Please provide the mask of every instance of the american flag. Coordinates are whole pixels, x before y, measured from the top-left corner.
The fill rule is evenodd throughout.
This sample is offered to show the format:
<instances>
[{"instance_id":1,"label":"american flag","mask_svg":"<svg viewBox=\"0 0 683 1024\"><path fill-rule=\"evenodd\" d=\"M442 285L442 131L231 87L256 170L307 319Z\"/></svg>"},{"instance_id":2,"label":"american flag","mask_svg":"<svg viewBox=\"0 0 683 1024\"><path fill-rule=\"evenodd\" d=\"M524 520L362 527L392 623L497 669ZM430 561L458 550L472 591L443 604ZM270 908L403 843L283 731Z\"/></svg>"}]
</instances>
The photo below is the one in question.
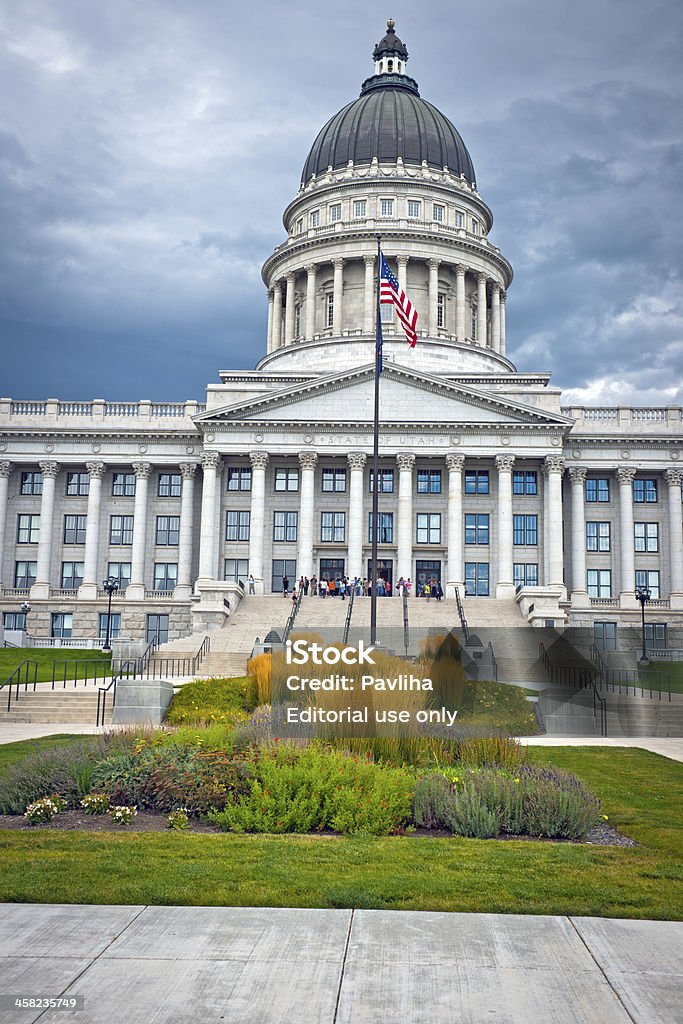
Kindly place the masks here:
<instances>
[{"instance_id":1,"label":"american flag","mask_svg":"<svg viewBox=\"0 0 683 1024\"><path fill-rule=\"evenodd\" d=\"M383 254L381 254L380 299L380 303L393 303L396 308L398 317L401 323L410 347L415 347L417 339L416 327L418 316L417 312L401 288L397 279L391 270Z\"/></svg>"}]
</instances>

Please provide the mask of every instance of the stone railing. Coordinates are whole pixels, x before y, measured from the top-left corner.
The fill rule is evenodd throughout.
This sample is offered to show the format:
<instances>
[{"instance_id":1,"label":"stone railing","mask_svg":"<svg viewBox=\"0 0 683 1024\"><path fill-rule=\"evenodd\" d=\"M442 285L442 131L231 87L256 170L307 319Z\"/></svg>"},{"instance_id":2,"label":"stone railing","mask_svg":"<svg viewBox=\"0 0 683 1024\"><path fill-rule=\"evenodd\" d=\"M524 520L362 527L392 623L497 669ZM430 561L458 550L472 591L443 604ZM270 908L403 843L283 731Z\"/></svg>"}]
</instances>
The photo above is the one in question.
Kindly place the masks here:
<instances>
[{"instance_id":1,"label":"stone railing","mask_svg":"<svg viewBox=\"0 0 683 1024\"><path fill-rule=\"evenodd\" d=\"M3 397L0 401L0 424L7 424L14 420L39 419L43 427L47 422L55 423L61 420L68 420L70 426L75 425L75 421L82 420L90 426L111 424L115 421L124 420L141 423L187 420L206 410L206 405L193 400L179 403L156 403L146 400L135 402L119 402L97 399L90 401L62 401L55 399L40 401L17 401Z\"/></svg>"},{"instance_id":2,"label":"stone railing","mask_svg":"<svg viewBox=\"0 0 683 1024\"><path fill-rule=\"evenodd\" d=\"M630 407L626 406L602 407L571 406L562 408L561 413L576 420L575 431L602 433L625 431L652 431L680 434L683 409L677 406L669 407Z\"/></svg>"}]
</instances>

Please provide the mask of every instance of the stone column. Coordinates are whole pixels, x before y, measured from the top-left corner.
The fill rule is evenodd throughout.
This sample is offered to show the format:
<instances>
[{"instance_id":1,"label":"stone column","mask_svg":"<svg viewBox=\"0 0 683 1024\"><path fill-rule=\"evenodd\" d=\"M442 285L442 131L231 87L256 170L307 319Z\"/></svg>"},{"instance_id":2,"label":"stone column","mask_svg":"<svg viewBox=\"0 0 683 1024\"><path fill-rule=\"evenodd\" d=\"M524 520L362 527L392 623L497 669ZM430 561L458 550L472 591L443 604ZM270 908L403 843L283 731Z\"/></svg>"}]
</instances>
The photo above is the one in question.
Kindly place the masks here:
<instances>
[{"instance_id":1,"label":"stone column","mask_svg":"<svg viewBox=\"0 0 683 1024\"><path fill-rule=\"evenodd\" d=\"M429 285L428 302L429 306L428 325L429 337L438 337L438 274L440 261L435 259L429 259Z\"/></svg>"},{"instance_id":2,"label":"stone column","mask_svg":"<svg viewBox=\"0 0 683 1024\"><path fill-rule=\"evenodd\" d=\"M361 579L365 576L363 569L364 502L364 473L367 457L364 453L354 452L347 456L350 469L349 502L348 514L348 563L347 574L352 579L357 576Z\"/></svg>"},{"instance_id":3,"label":"stone column","mask_svg":"<svg viewBox=\"0 0 683 1024\"><path fill-rule=\"evenodd\" d=\"M249 544L249 572L254 578L256 594L264 594L264 566L263 562L265 518L265 474L269 459L268 452L255 451L250 453L250 459L252 467L252 481Z\"/></svg>"},{"instance_id":4,"label":"stone column","mask_svg":"<svg viewBox=\"0 0 683 1024\"><path fill-rule=\"evenodd\" d=\"M191 575L192 569L194 514L194 485L197 463L181 463L179 467L182 478L178 559L178 579L174 594L174 599L181 600L188 600L192 592L192 582Z\"/></svg>"},{"instance_id":5,"label":"stone column","mask_svg":"<svg viewBox=\"0 0 683 1024\"><path fill-rule=\"evenodd\" d=\"M310 578L313 574L313 550L315 511L315 468L319 457L316 452L307 450L298 454L301 471L300 502L298 525L297 578L304 576Z\"/></svg>"},{"instance_id":6,"label":"stone column","mask_svg":"<svg viewBox=\"0 0 683 1024\"><path fill-rule=\"evenodd\" d=\"M78 599L93 600L97 598L98 586L98 559L100 524L102 481L106 467L103 462L94 462L85 464L89 474L89 487L85 542L83 582L78 591Z\"/></svg>"},{"instance_id":7,"label":"stone column","mask_svg":"<svg viewBox=\"0 0 683 1024\"><path fill-rule=\"evenodd\" d=\"M267 333L267 352L270 353L273 348L273 318L274 296L273 288L268 290L268 310Z\"/></svg>"},{"instance_id":8,"label":"stone column","mask_svg":"<svg viewBox=\"0 0 683 1024\"><path fill-rule=\"evenodd\" d=\"M545 458L546 481L548 489L548 519L545 529L548 545L548 585L564 587L563 558L563 537L562 530L563 526L562 505L562 480L565 466L563 457L556 455L550 455Z\"/></svg>"},{"instance_id":9,"label":"stone column","mask_svg":"<svg viewBox=\"0 0 683 1024\"><path fill-rule=\"evenodd\" d=\"M131 579L126 591L126 600L145 600L145 563L148 495L149 478L151 474L152 467L149 462L132 463L136 478L136 484L134 510L133 537L131 560Z\"/></svg>"},{"instance_id":10,"label":"stone column","mask_svg":"<svg viewBox=\"0 0 683 1024\"><path fill-rule=\"evenodd\" d=\"M619 603L621 607L638 607L635 597L635 544L633 506L632 500L633 484L637 469L630 467L618 467L617 472L619 491L620 555Z\"/></svg>"},{"instance_id":11,"label":"stone column","mask_svg":"<svg viewBox=\"0 0 683 1024\"><path fill-rule=\"evenodd\" d=\"M477 335L476 340L484 347L486 347L487 341L487 294L486 285L487 279L485 273L479 273L477 277Z\"/></svg>"},{"instance_id":12,"label":"stone column","mask_svg":"<svg viewBox=\"0 0 683 1024\"><path fill-rule=\"evenodd\" d=\"M343 268L344 262L342 258L338 258L333 261L334 274L333 272L333 336L341 336L344 322L343 317Z\"/></svg>"},{"instance_id":13,"label":"stone column","mask_svg":"<svg viewBox=\"0 0 683 1024\"><path fill-rule=\"evenodd\" d=\"M571 542L572 560L571 597L572 607L583 608L591 607L587 594L586 567L586 534L584 496L585 482L587 471L585 467L572 466L567 470L571 483ZM544 522L544 531L548 528Z\"/></svg>"},{"instance_id":14,"label":"stone column","mask_svg":"<svg viewBox=\"0 0 683 1024\"><path fill-rule=\"evenodd\" d=\"M501 290L500 294L499 317L500 354L505 355L506 349L506 292Z\"/></svg>"},{"instance_id":15,"label":"stone column","mask_svg":"<svg viewBox=\"0 0 683 1024\"><path fill-rule=\"evenodd\" d=\"M31 589L31 599L50 598L50 578L54 509L56 478L60 468L58 463L51 461L38 463L43 476L43 489L40 510L40 529L37 562L36 582Z\"/></svg>"},{"instance_id":16,"label":"stone column","mask_svg":"<svg viewBox=\"0 0 683 1024\"><path fill-rule=\"evenodd\" d=\"M456 334L458 341L463 341L466 336L466 319L465 296L465 267L459 264L456 268Z\"/></svg>"},{"instance_id":17,"label":"stone column","mask_svg":"<svg viewBox=\"0 0 683 1024\"><path fill-rule=\"evenodd\" d=\"M513 523L512 500L512 470L515 459L514 454L497 454L495 461L498 473L498 510L497 514L498 530L498 578L496 588L496 598L508 598L514 596L513 555Z\"/></svg>"},{"instance_id":18,"label":"stone column","mask_svg":"<svg viewBox=\"0 0 683 1024\"><path fill-rule=\"evenodd\" d=\"M294 338L295 310L295 273L289 272L286 276L285 322L285 345L291 345Z\"/></svg>"},{"instance_id":19,"label":"stone column","mask_svg":"<svg viewBox=\"0 0 683 1024\"><path fill-rule=\"evenodd\" d=\"M670 604L672 608L683 608L683 516L681 496L681 487L683 480L683 469L671 467L664 472L668 487L669 535L670 569Z\"/></svg>"},{"instance_id":20,"label":"stone column","mask_svg":"<svg viewBox=\"0 0 683 1024\"><path fill-rule=\"evenodd\" d=\"M2 570L4 559L4 553L8 500L8 491L9 479L13 470L13 464L7 460L0 462L0 587L2 584Z\"/></svg>"},{"instance_id":21,"label":"stone column","mask_svg":"<svg viewBox=\"0 0 683 1024\"><path fill-rule=\"evenodd\" d=\"M273 309L272 340L272 349L277 350L282 344L282 282L276 281L273 287L273 296L274 294Z\"/></svg>"},{"instance_id":22,"label":"stone column","mask_svg":"<svg viewBox=\"0 0 683 1024\"><path fill-rule=\"evenodd\" d=\"M216 451L208 450L201 453L201 460L203 473L200 531L199 566L198 578L196 582L196 590L201 589L200 584L216 581L216 504L218 471L221 461L221 454Z\"/></svg>"},{"instance_id":23,"label":"stone column","mask_svg":"<svg viewBox=\"0 0 683 1024\"><path fill-rule=\"evenodd\" d=\"M492 347L495 352L500 352L500 287L497 282L493 282L491 294L491 341Z\"/></svg>"},{"instance_id":24,"label":"stone column","mask_svg":"<svg viewBox=\"0 0 683 1024\"><path fill-rule=\"evenodd\" d=\"M399 287L407 294L407 269L409 258L407 255L399 255L397 258L398 271L397 278L399 283Z\"/></svg>"},{"instance_id":25,"label":"stone column","mask_svg":"<svg viewBox=\"0 0 683 1024\"><path fill-rule=\"evenodd\" d=\"M412 453L400 453L396 456L399 472L397 543L397 555L396 578L412 578L413 519L412 510L413 470L416 456ZM372 528L377 528L375 523ZM373 486L377 486L376 480Z\"/></svg>"},{"instance_id":26,"label":"stone column","mask_svg":"<svg viewBox=\"0 0 683 1024\"><path fill-rule=\"evenodd\" d=\"M376 296L374 271L375 263L375 257L366 255L364 258L365 272L364 285L364 334L374 334L376 329Z\"/></svg>"},{"instance_id":27,"label":"stone column","mask_svg":"<svg viewBox=\"0 0 683 1024\"><path fill-rule=\"evenodd\" d=\"M454 597L457 589L464 594L463 521L462 492L462 475L464 464L464 456L459 453L447 453L446 458L446 464L448 471L447 541L448 548L447 557L446 597Z\"/></svg>"},{"instance_id":28,"label":"stone column","mask_svg":"<svg viewBox=\"0 0 683 1024\"><path fill-rule=\"evenodd\" d=\"M315 333L316 293L316 283L317 265L311 264L306 267L307 278L306 299L305 336L305 341L312 341Z\"/></svg>"}]
</instances>

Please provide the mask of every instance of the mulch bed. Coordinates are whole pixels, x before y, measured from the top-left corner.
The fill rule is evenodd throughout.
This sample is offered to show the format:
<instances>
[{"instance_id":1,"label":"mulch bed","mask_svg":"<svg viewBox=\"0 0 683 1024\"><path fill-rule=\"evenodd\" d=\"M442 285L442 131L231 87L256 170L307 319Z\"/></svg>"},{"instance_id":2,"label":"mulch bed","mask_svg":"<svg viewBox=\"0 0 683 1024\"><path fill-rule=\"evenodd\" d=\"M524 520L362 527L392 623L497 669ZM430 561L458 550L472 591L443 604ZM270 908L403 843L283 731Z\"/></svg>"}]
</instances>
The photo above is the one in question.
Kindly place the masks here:
<instances>
[{"instance_id":1,"label":"mulch bed","mask_svg":"<svg viewBox=\"0 0 683 1024\"><path fill-rule=\"evenodd\" d=\"M80 811L70 810L60 814L50 823L32 825L21 815L0 815L0 830L22 830L31 831L54 830L118 833L162 832L166 830L167 814L151 812L139 812L130 825L118 825L113 823L108 815L86 815ZM604 822L595 826L580 840L542 838L525 835L514 835L504 834L491 841L507 841L512 840L568 843L573 842L591 845L634 847L638 845L635 841ZM191 817L188 830L182 830L190 833L219 834L226 835L218 827ZM407 835L436 838L451 838L451 833L444 830L418 829ZM325 833L325 838L335 838L335 833Z\"/></svg>"}]
</instances>

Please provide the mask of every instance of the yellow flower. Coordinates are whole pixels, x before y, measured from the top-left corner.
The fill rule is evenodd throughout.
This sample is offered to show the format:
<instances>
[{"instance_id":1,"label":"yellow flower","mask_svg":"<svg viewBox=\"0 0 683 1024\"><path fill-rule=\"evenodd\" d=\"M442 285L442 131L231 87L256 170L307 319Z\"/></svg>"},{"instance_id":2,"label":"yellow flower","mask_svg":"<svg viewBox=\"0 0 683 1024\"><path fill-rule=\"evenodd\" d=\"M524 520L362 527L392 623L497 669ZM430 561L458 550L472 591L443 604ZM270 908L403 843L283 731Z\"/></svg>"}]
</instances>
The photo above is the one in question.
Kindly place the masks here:
<instances>
[{"instance_id":1,"label":"yellow flower","mask_svg":"<svg viewBox=\"0 0 683 1024\"><path fill-rule=\"evenodd\" d=\"M608 821L609 819L608 815L602 815L603 820Z\"/></svg>"}]
</instances>

